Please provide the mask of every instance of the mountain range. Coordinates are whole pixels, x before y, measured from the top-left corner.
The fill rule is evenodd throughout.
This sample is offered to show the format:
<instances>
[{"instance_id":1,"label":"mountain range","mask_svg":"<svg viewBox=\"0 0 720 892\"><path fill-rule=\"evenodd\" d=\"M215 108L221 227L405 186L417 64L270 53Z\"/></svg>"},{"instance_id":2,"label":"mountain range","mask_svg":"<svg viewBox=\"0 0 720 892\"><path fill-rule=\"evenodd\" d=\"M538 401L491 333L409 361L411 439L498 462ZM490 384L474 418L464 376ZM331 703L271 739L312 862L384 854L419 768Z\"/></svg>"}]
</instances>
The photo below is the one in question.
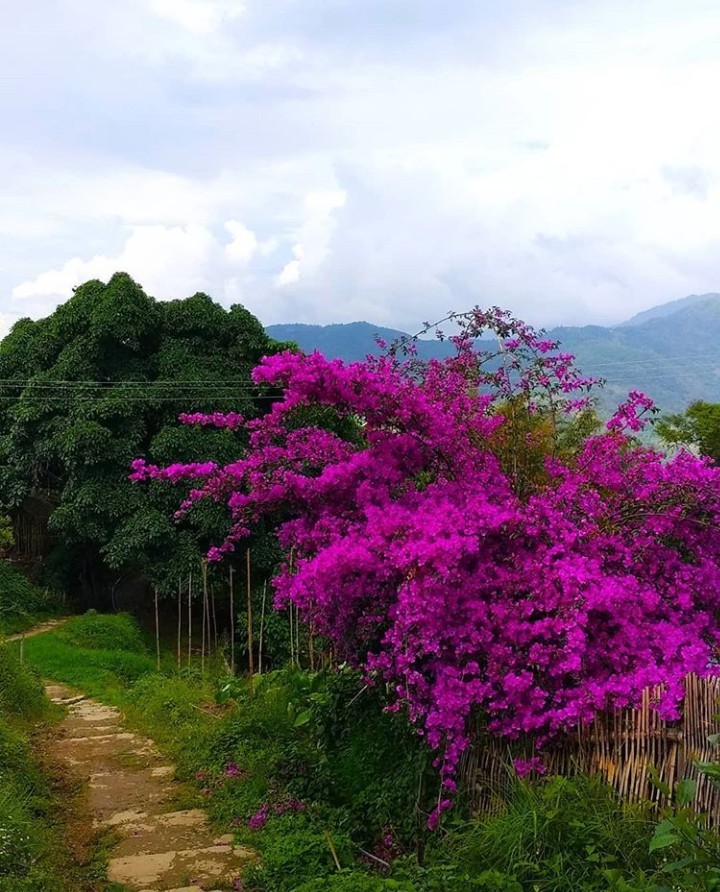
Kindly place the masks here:
<instances>
[{"instance_id":1,"label":"mountain range","mask_svg":"<svg viewBox=\"0 0 720 892\"><path fill-rule=\"evenodd\" d=\"M720 402L720 293L708 293L690 296L650 308L615 326L556 327L548 331L548 337L561 342L563 350L575 354L578 365L584 373L603 378L606 383L600 398L601 408L615 405L632 389L639 389L653 398L663 412L682 411L693 399ZM305 351L318 350L328 357L354 361L379 351L375 338L391 342L408 333L363 322L325 325L283 324L267 326L267 332L275 339L294 342ZM425 358L447 355L452 348L448 343L421 338L418 342L418 354Z\"/></svg>"}]
</instances>

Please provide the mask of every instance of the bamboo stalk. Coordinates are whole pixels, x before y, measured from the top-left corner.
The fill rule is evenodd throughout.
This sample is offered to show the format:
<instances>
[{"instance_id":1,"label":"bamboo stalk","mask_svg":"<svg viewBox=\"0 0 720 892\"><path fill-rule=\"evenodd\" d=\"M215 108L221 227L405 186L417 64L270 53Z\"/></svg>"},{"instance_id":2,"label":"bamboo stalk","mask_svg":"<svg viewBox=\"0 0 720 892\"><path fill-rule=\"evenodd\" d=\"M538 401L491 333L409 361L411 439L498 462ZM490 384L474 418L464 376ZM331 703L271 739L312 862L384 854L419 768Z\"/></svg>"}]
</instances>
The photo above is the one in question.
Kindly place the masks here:
<instances>
[{"instance_id":1,"label":"bamboo stalk","mask_svg":"<svg viewBox=\"0 0 720 892\"><path fill-rule=\"evenodd\" d=\"M296 610L295 617L296 649L296 655L297 665L300 669L300 628L299 609L296 605L295 612Z\"/></svg>"},{"instance_id":2,"label":"bamboo stalk","mask_svg":"<svg viewBox=\"0 0 720 892\"><path fill-rule=\"evenodd\" d=\"M231 667L232 673L234 676L236 670L235 655L235 615L233 578L234 568L230 565L229 572L230 600L230 636L231 658Z\"/></svg>"},{"instance_id":3,"label":"bamboo stalk","mask_svg":"<svg viewBox=\"0 0 720 892\"><path fill-rule=\"evenodd\" d=\"M250 680L250 689L252 692L254 671L253 636L253 622L251 580L251 564L250 549L246 549L246 571L247 593L247 614L248 636L248 664Z\"/></svg>"},{"instance_id":4,"label":"bamboo stalk","mask_svg":"<svg viewBox=\"0 0 720 892\"><path fill-rule=\"evenodd\" d=\"M289 608L289 623L290 645L290 659L291 665L295 665L294 650L294 645L293 622L293 606L291 601Z\"/></svg>"},{"instance_id":5,"label":"bamboo stalk","mask_svg":"<svg viewBox=\"0 0 720 892\"><path fill-rule=\"evenodd\" d=\"M218 646L218 631L215 596L215 589L211 587L210 594L210 599L214 636L214 643L213 648L214 652L217 652Z\"/></svg>"},{"instance_id":6,"label":"bamboo stalk","mask_svg":"<svg viewBox=\"0 0 720 892\"><path fill-rule=\"evenodd\" d=\"M155 587L154 596L155 620L156 653L157 663L157 670L160 671L161 663L160 641L159 622L158 592Z\"/></svg>"},{"instance_id":7,"label":"bamboo stalk","mask_svg":"<svg viewBox=\"0 0 720 892\"><path fill-rule=\"evenodd\" d=\"M188 609L188 653L187 664L189 669L191 663L192 641L192 573L189 573L188 580L188 603L187 601Z\"/></svg>"},{"instance_id":8,"label":"bamboo stalk","mask_svg":"<svg viewBox=\"0 0 720 892\"><path fill-rule=\"evenodd\" d=\"M181 643L182 621L182 593L181 591L182 585L180 577L178 579L178 587L177 610L178 615L177 634L177 668L179 672L181 668Z\"/></svg>"},{"instance_id":9,"label":"bamboo stalk","mask_svg":"<svg viewBox=\"0 0 720 892\"><path fill-rule=\"evenodd\" d=\"M259 636L258 672L261 676L263 669L263 654L264 632L264 625L267 589L267 581L266 579L263 585L263 590L261 606L261 612Z\"/></svg>"},{"instance_id":10,"label":"bamboo stalk","mask_svg":"<svg viewBox=\"0 0 720 892\"><path fill-rule=\"evenodd\" d=\"M205 662L206 632L206 613L207 591L207 567L206 562L202 559L201 566L203 589L202 616L201 630L202 628L201 657L201 674L204 674Z\"/></svg>"}]
</instances>

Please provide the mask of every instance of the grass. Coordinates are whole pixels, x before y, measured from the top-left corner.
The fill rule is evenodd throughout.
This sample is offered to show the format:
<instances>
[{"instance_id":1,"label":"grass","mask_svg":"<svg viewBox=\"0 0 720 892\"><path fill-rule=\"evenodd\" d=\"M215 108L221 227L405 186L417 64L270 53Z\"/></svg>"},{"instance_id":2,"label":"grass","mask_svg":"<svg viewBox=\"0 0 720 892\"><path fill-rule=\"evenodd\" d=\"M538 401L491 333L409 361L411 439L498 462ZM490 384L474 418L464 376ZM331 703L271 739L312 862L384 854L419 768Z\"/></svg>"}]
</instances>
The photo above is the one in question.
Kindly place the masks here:
<instances>
[{"instance_id":1,"label":"grass","mask_svg":"<svg viewBox=\"0 0 720 892\"><path fill-rule=\"evenodd\" d=\"M0 636L13 634L21 632L44 620L59 614L61 605L55 597L31 583L16 566L4 559L0 559Z\"/></svg>"},{"instance_id":2,"label":"grass","mask_svg":"<svg viewBox=\"0 0 720 892\"><path fill-rule=\"evenodd\" d=\"M0 892L105 892L104 871L104 856L89 822L75 823L76 814L72 810L79 790L67 778L48 772L44 756L45 741L61 711L46 700L37 677L25 666L20 664L13 648L0 645ZM72 831L67 821L73 821Z\"/></svg>"},{"instance_id":3,"label":"grass","mask_svg":"<svg viewBox=\"0 0 720 892\"><path fill-rule=\"evenodd\" d=\"M614 793L596 778L553 778L517 785L501 814L474 820L463 812L461 796L439 832L428 833L425 821L439 790L427 753L402 716L383 713L381 691L364 688L355 672L311 673L291 668L266 674L249 690L246 680L222 678L219 664L207 660L205 677L193 666L177 672L173 653L164 654L161 673L157 671L152 649L129 617L89 615L71 620L65 627L26 641L26 657L37 670L122 708L130 724L147 734L176 762L179 776L191 782L221 833L233 826L238 841L260 852L261 862L245 872L245 892L546 892L705 892L715 874L713 846L649 850L656 820L644 809L622 807ZM194 794L189 794L186 807L198 804ZM682 873L669 877L671 866Z\"/></svg>"}]
</instances>

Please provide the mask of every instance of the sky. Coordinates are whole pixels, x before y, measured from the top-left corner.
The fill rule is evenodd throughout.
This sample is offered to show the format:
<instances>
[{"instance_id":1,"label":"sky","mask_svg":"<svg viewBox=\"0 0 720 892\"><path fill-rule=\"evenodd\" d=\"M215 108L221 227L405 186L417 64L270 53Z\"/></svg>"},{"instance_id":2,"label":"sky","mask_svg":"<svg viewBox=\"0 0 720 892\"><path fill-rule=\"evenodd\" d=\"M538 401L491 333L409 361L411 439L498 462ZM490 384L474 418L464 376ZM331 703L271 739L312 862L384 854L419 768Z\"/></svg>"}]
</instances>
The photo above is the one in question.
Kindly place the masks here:
<instances>
[{"instance_id":1,"label":"sky","mask_svg":"<svg viewBox=\"0 0 720 892\"><path fill-rule=\"evenodd\" d=\"M20 317L47 315L83 281L126 270L159 300L205 291L225 305L241 302L265 322L345 322L363 319L405 329L475 305L503 305L535 325L616 323L647 307L693 293L720 290L720 5L710 0L600 0L121 0L0 0L0 121L0 335Z\"/></svg>"}]
</instances>

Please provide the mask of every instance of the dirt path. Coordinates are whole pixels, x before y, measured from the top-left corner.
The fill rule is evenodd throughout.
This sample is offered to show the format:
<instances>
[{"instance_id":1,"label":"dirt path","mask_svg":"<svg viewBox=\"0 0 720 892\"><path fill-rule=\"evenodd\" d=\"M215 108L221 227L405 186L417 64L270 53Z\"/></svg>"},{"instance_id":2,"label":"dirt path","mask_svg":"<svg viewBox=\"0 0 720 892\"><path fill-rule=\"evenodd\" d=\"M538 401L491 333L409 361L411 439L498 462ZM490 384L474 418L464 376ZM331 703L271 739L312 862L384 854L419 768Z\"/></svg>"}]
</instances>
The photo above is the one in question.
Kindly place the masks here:
<instances>
[{"instance_id":1,"label":"dirt path","mask_svg":"<svg viewBox=\"0 0 720 892\"><path fill-rule=\"evenodd\" d=\"M64 685L48 683L45 690L52 701L67 706L68 714L60 727L60 734L50 747L50 756L69 773L86 784L86 805L96 827L112 830L118 837L109 862L108 879L129 889L145 892L199 892L205 890L231 889L243 866L255 857L251 851L233 845L231 834L216 839L208 825L206 813L200 809L175 810L173 804L181 788L174 778L174 767L167 762L149 739L124 729L120 711L80 695Z\"/></svg>"},{"instance_id":2,"label":"dirt path","mask_svg":"<svg viewBox=\"0 0 720 892\"><path fill-rule=\"evenodd\" d=\"M6 642L18 641L26 638L31 637L51 631L67 622L69 618L56 618L58 619L49 620L23 632L5 636L3 640Z\"/></svg>"}]
</instances>

